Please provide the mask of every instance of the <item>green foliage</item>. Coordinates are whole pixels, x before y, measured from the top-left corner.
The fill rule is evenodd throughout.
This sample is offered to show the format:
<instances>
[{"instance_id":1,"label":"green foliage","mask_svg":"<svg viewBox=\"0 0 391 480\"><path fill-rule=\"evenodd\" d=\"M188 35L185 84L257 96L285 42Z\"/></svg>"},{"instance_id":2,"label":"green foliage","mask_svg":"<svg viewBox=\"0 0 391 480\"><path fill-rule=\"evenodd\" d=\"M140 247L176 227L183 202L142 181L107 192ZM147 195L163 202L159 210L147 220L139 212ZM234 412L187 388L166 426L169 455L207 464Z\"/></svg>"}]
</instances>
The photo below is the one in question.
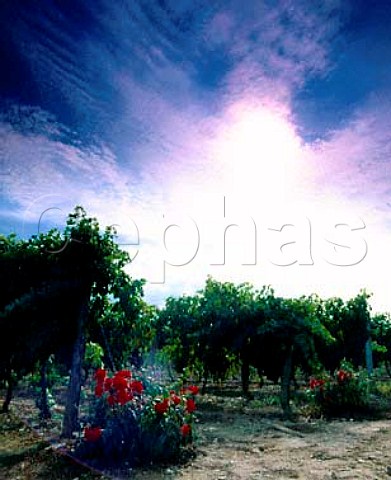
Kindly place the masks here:
<instances>
[{"instance_id":1,"label":"green foliage","mask_svg":"<svg viewBox=\"0 0 391 480\"><path fill-rule=\"evenodd\" d=\"M68 358L73 351L71 386L69 393L69 409L75 410L80 392L80 362L76 362L76 358L83 358L83 347L88 331L92 329L92 320L100 317L109 298L120 298L125 293L131 293L133 285L123 269L130 260L129 255L120 249L115 240L115 231L111 226L101 231L97 219L88 217L84 209L79 206L69 215L64 233L54 230L21 241L14 235L0 238L0 287L3 293L0 300L0 327L2 331L0 342L0 379L6 379L11 387L12 374L19 378L32 370L37 361L44 361L53 353L68 352ZM65 422L70 435L74 421ZM91 341L107 346L91 337Z\"/></svg>"},{"instance_id":2,"label":"green foliage","mask_svg":"<svg viewBox=\"0 0 391 480\"><path fill-rule=\"evenodd\" d=\"M383 362L385 365L391 375L391 367L390 369L391 361L391 319L390 314L377 314L371 318L371 333L373 349L374 361L375 365L379 366Z\"/></svg>"},{"instance_id":3,"label":"green foliage","mask_svg":"<svg viewBox=\"0 0 391 480\"><path fill-rule=\"evenodd\" d=\"M84 362L87 368L91 368L96 369L101 367L103 363L104 350L99 344L89 341L86 345L85 351Z\"/></svg>"},{"instance_id":4,"label":"green foliage","mask_svg":"<svg viewBox=\"0 0 391 480\"><path fill-rule=\"evenodd\" d=\"M365 345L369 337L370 329L370 308L368 302L369 296L365 291L361 291L357 296L345 302L339 298L334 298L328 299L322 302L319 309L319 313L322 323L331 334L335 340L332 344L326 345L318 344L317 349L320 360L327 370L332 370L336 369L342 360L346 359L352 363L355 368L363 365Z\"/></svg>"},{"instance_id":5,"label":"green foliage","mask_svg":"<svg viewBox=\"0 0 391 480\"><path fill-rule=\"evenodd\" d=\"M86 297L99 297L112 292L114 280L116 285L127 278L122 269L129 260L128 255L120 250L114 240L114 229L108 228L101 234L97 219L89 218L81 207L76 207L75 212L69 215L65 231L62 233L54 229L26 240L17 239L15 235L0 238L0 286L2 293L0 304L0 326L2 333L0 344L0 378L7 378L11 370L21 376L31 371L36 361L43 360L67 345L71 347L75 340L81 305Z\"/></svg>"},{"instance_id":6,"label":"green foliage","mask_svg":"<svg viewBox=\"0 0 391 480\"><path fill-rule=\"evenodd\" d=\"M376 381L378 382L375 382L371 389L371 392L374 393L387 400L391 400L391 383L390 381L386 382Z\"/></svg>"},{"instance_id":7,"label":"green foliage","mask_svg":"<svg viewBox=\"0 0 391 480\"><path fill-rule=\"evenodd\" d=\"M92 309L91 319L88 330L88 337L102 346L104 351L103 363L109 365L112 371L131 362L139 366L145 353L150 351L155 341L155 333L156 311L155 307L148 305L143 298L143 289L144 281L121 278L121 284L116 286L112 294L93 300L93 304L99 304L99 308Z\"/></svg>"},{"instance_id":8,"label":"green foliage","mask_svg":"<svg viewBox=\"0 0 391 480\"><path fill-rule=\"evenodd\" d=\"M197 370L205 379L210 375L215 378L223 379L241 364L244 392L248 390L250 366L254 366L259 374L275 381L282 377L282 404L289 407L289 387L291 376L298 366L307 375L325 368L336 369L344 357L356 367L362 365L364 357L364 348L369 336L370 309L368 303L369 296L363 291L346 302L339 298L323 300L315 295L290 299L276 296L270 287L264 287L258 291L248 284L235 285L229 282L220 282L208 277L204 288L195 295L168 299L165 306L159 313L157 323L157 344L171 359L179 372ZM377 334L374 350L385 352L385 337Z\"/></svg>"},{"instance_id":9,"label":"green foliage","mask_svg":"<svg viewBox=\"0 0 391 480\"><path fill-rule=\"evenodd\" d=\"M171 358L177 370L181 372L185 369L191 369L196 373L205 377L211 376L217 379L223 379L238 367L243 354L244 348L254 337L260 320L261 312L256 300L258 293L248 284L235 285L229 282L218 282L209 277L206 282L205 287L193 296L184 296L177 299L173 298L167 299L165 307L159 313L157 328L157 345L165 351Z\"/></svg>"},{"instance_id":10,"label":"green foliage","mask_svg":"<svg viewBox=\"0 0 391 480\"><path fill-rule=\"evenodd\" d=\"M158 314L156 329L156 345L166 353L174 364L175 369L179 372L191 365L196 358L199 346L194 335L198 332L199 325L198 321L199 309L199 298L196 296L183 296L176 299L172 297L167 298L165 306Z\"/></svg>"},{"instance_id":11,"label":"green foliage","mask_svg":"<svg viewBox=\"0 0 391 480\"><path fill-rule=\"evenodd\" d=\"M260 376L265 376L276 382L280 376L284 379L281 398L283 408L289 407L289 383L295 367L300 366L307 372L312 371L319 362L316 353L316 343L326 345L333 342L333 337L323 324L318 314L320 300L316 297L304 297L297 299L286 299L275 296L273 290L267 286L257 292L250 284L235 285L229 282L220 283L209 277L204 288L195 295L167 300L165 308L159 314L159 330L160 346L172 359L176 368L181 371L197 367L205 379L210 375L215 378L224 379L229 372L241 365L243 388L247 395L250 370L250 365L255 366Z\"/></svg>"},{"instance_id":12,"label":"green foliage","mask_svg":"<svg viewBox=\"0 0 391 480\"><path fill-rule=\"evenodd\" d=\"M307 372L311 371L316 367L318 359L316 351L317 345L321 344L326 346L332 344L334 340L327 328L322 324L321 320L317 314L318 297L303 297L291 299L287 299L273 296L269 298L264 316L266 320L259 327L257 333L265 338L269 342L273 343L275 348L280 352L280 358L284 356L284 352L288 351L289 347L293 347L294 360L294 364L293 368L300 366Z\"/></svg>"},{"instance_id":13,"label":"green foliage","mask_svg":"<svg viewBox=\"0 0 391 480\"><path fill-rule=\"evenodd\" d=\"M56 385L60 384L64 381L64 377L62 367L56 360L55 355L50 355L46 362L46 383L48 388L51 389ZM41 373L40 371L41 365L39 361L35 366L33 371L29 377L27 377L31 386L35 387L39 387L41 382Z\"/></svg>"}]
</instances>

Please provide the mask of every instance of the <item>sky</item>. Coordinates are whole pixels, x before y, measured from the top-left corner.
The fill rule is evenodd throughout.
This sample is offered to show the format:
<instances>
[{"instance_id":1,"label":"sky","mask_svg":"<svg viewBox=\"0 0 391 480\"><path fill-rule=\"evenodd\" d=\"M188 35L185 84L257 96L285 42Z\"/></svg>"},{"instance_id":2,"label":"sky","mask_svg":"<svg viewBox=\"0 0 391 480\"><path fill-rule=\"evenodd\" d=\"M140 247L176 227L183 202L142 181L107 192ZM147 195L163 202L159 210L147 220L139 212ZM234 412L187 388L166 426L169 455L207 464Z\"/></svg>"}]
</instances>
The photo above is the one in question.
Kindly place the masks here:
<instances>
[{"instance_id":1,"label":"sky","mask_svg":"<svg viewBox=\"0 0 391 480\"><path fill-rule=\"evenodd\" d=\"M127 270L133 278L146 278L146 300L161 306L167 296L190 294L202 287L208 274L221 281L250 282L257 287L270 284L280 296L310 295L353 297L363 288L372 294L371 303L374 311L391 311L390 273L391 269L391 59L391 2L376 0L86 0L1 1L0 8L0 233L16 233L23 238L55 227L63 229L68 214L80 204L103 225L116 225L120 245L132 255Z\"/></svg>"}]
</instances>

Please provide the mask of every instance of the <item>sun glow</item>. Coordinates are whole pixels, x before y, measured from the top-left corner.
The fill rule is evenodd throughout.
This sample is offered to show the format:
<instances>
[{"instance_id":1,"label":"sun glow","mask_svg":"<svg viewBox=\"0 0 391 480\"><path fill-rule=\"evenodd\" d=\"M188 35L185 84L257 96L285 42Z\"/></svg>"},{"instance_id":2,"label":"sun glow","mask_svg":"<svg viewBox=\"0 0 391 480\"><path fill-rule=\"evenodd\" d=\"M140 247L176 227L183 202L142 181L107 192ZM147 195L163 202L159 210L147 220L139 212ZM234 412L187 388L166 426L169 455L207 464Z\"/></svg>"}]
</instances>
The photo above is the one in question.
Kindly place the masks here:
<instances>
[{"instance_id":1,"label":"sun glow","mask_svg":"<svg viewBox=\"0 0 391 480\"><path fill-rule=\"evenodd\" d=\"M217 155L230 189L234 196L243 199L257 198L279 204L286 200L286 194L293 180L295 164L295 160L298 156L300 148L300 141L292 126L282 114L265 107L251 108L236 107L228 116L228 121L218 142Z\"/></svg>"}]
</instances>

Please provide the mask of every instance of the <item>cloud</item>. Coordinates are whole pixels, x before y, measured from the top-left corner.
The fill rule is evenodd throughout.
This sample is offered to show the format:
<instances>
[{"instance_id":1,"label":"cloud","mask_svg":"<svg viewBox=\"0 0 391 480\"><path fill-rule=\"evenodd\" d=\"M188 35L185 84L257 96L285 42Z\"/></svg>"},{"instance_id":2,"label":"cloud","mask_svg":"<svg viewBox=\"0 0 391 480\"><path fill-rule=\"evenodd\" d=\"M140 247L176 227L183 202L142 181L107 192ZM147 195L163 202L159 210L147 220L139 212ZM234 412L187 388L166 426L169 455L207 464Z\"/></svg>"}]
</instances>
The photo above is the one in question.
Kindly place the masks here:
<instances>
[{"instance_id":1,"label":"cloud","mask_svg":"<svg viewBox=\"0 0 391 480\"><path fill-rule=\"evenodd\" d=\"M389 206L390 180L390 147L389 102L386 95L369 99L367 103L358 107L349 122L342 128L334 131L325 140L305 144L299 137L288 105L282 105L280 110L273 110L273 104L239 102L210 120L210 130L206 129L206 154L203 166L211 177L197 188L191 173L178 161L179 171L173 173L179 184L169 187L170 196L162 206L167 211L170 207L169 200L175 199L181 211L195 218L200 229L201 245L197 256L187 265L167 268L166 285L149 287L154 299L163 298L166 292L200 287L207 273L223 280L251 281L256 284L269 283L275 285L280 293L288 295L317 292L323 295L354 296L362 287L376 293L373 303L376 310L384 309L387 304L386 280L391 264L388 243L391 210ZM242 221L252 215L257 223L261 258L258 264L252 267L242 265L243 248L249 248L240 237L228 237L229 246L234 263L219 267L212 267L210 246L221 250L223 226L217 234L213 227L223 219L222 200L227 191L216 168L218 161L218 144L225 144L229 154L234 149L235 135L242 128L252 127L244 135L255 135L253 140L262 153L265 146L262 140L262 126L256 123L269 115L274 126L275 140L269 131L268 137L270 158L265 158L266 164L278 150L278 145L290 139L291 147L287 153L293 177L284 203L278 206L270 195L266 196L255 185L268 184L264 177L260 184L248 163L246 173L255 181L244 183L243 193L258 203L252 204L238 202L236 209L230 204L225 223ZM277 228L285 223L292 223L298 228L289 230L290 236L303 235L303 221L307 217L311 222L314 266L295 266L283 268L270 264L267 243L268 228L273 225ZM367 244L368 252L357 265L338 267L328 264L332 238L347 246L354 238L358 245ZM338 230L334 232L336 223L346 223L348 236ZM290 247L294 258L300 251L300 236L298 245ZM228 196L227 200L235 203L236 198ZM261 172L261 166L255 165L256 171ZM168 252L163 253L161 259L167 258ZM196 137L196 141L202 143L202 137ZM192 142L186 146L191 151ZM244 165L244 158L237 166ZM278 137L278 128L283 137ZM276 189L272 182L270 189ZM264 208L269 213L265 217ZM227 165L223 173L227 174Z\"/></svg>"},{"instance_id":2,"label":"cloud","mask_svg":"<svg viewBox=\"0 0 391 480\"><path fill-rule=\"evenodd\" d=\"M139 86L150 90L183 108L191 96L193 102L206 100L216 107L222 100L224 108L228 96L248 94L266 95L281 99L292 88L302 84L309 75L324 73L330 66L330 42L340 27L344 14L343 2L331 0L314 5L308 0L297 2L280 0L271 7L255 0L245 2L230 1L219 7L204 1L183 4L158 2L84 3L80 5L60 5L55 8L45 0L40 9L33 5L20 7L11 12L6 9L3 25L4 35L12 39L16 57L29 66L31 82L39 90L38 101L44 100L46 110L50 110L61 122L78 131L85 141L98 137L114 144L118 141L127 118L122 104L129 105L129 100L137 102L136 95L124 97L116 79L127 77ZM26 44L32 45L28 50L22 47Z\"/></svg>"},{"instance_id":3,"label":"cloud","mask_svg":"<svg viewBox=\"0 0 391 480\"><path fill-rule=\"evenodd\" d=\"M332 194L342 196L366 207L365 210L384 211L385 206L389 200L391 192L391 172L390 168L391 156L391 124L389 114L391 103L391 97L387 94L374 94L366 103L357 108L350 120L344 127L331 133L328 138L308 146L308 160L313 166L315 186L327 195Z\"/></svg>"},{"instance_id":4,"label":"cloud","mask_svg":"<svg viewBox=\"0 0 391 480\"><path fill-rule=\"evenodd\" d=\"M71 211L76 204L82 204L91 215L98 215L103 224L121 223L134 209L140 209L143 204L140 196L141 192L139 188L135 188L136 182L129 173L125 176L114 155L107 146L83 148L68 144L39 133L22 133L3 122L0 126L0 144L7 147L1 151L3 166L8 173L4 180L3 198L12 206L12 210L7 209L2 211L2 216L13 215L26 224L37 223L40 216L45 209L60 208L64 216Z\"/></svg>"},{"instance_id":5,"label":"cloud","mask_svg":"<svg viewBox=\"0 0 391 480\"><path fill-rule=\"evenodd\" d=\"M315 4L305 1L294 2L282 0L267 8L263 3L254 1L245 3L247 8L228 9L224 14L219 12L210 22L211 32L209 38L220 45L225 37L225 47L234 60L234 66L223 81L230 94L254 93L271 95L274 90L276 98L302 86L312 75L325 75L332 66L332 41L339 31L347 15L346 8L343 3L337 0Z\"/></svg>"},{"instance_id":6,"label":"cloud","mask_svg":"<svg viewBox=\"0 0 391 480\"><path fill-rule=\"evenodd\" d=\"M173 5L163 9L152 3L149 8L123 6L124 11L108 7L102 18L105 32L119 24L118 38L124 38L124 45L128 45L129 32L133 33L136 26L129 23L129 11L143 31L143 37L135 42L128 59L123 58L124 48L120 57L124 61L121 67L117 64L112 73L112 79L122 100L121 115L107 126L138 167L148 151L148 167L153 157L160 169L175 168L181 173L181 164L191 165L191 158L197 158L200 166L204 166L205 152L204 145L216 135L220 122L224 121L224 113L239 102L265 103L275 109L284 109L291 114L290 101L293 91L301 86L312 75L325 74L332 65L330 58L331 40L341 26L344 8L336 1L328 2L320 8L311 8L309 2L278 2L274 8L265 9L260 2L250 1L241 9L234 1L217 10L207 9L206 13L196 13L194 9L186 12L192 18L187 31L179 21L184 12L177 12ZM219 81L210 90L207 78L215 76L216 60L222 57L227 59L225 67L219 66ZM143 77L138 76L137 69L128 67L135 54L143 59ZM98 55L99 44L94 44L95 52L90 51L92 59Z\"/></svg>"},{"instance_id":7,"label":"cloud","mask_svg":"<svg viewBox=\"0 0 391 480\"><path fill-rule=\"evenodd\" d=\"M167 266L166 284L148 286L149 296L159 302L165 295L199 288L209 272L222 279L249 280L256 284L271 283L287 293L320 292L353 294L366 283L374 285L385 298L377 270L383 254L383 267L390 264L384 252L388 230L383 225L389 218L390 98L372 98L357 107L353 116L322 140L306 144L298 134L299 126L294 120L292 98L311 79L327 76L336 65L334 47L348 14L345 1L312 2L308 0L267 2L252 1L209 2L86 2L74 11L65 4L53 11L44 6L39 16L34 7L15 17L13 40L39 88L40 96L9 110L0 123L0 154L6 172L2 215L32 225L45 209L56 207L67 213L79 202L104 225L119 224L123 240L131 242L140 234L140 252L129 271L136 276L152 276L173 251L184 256L189 245L183 230L169 230L174 237L171 251L164 250L164 233L170 219L194 218L200 229L201 242L198 254L187 266ZM271 265L264 249L261 263L252 267L241 265L244 246L241 236L230 235L231 262L225 266L210 266L221 245L224 222L245 220L254 214L263 250L271 220L303 222L307 215L313 221L316 235L315 267L282 268ZM363 233L369 244L369 256L359 266L337 271L321 259L325 234L322 222L331 221L337 213L353 220L363 217L369 229ZM282 184L277 177L281 164L288 167L290 179L285 198L276 208L276 193ZM58 210L49 210L45 218L55 220ZM230 196L233 183L242 201ZM159 265L152 264L149 255L157 252ZM228 203L226 220L222 208L225 196ZM7 25L4 35L11 34Z\"/></svg>"}]
</instances>

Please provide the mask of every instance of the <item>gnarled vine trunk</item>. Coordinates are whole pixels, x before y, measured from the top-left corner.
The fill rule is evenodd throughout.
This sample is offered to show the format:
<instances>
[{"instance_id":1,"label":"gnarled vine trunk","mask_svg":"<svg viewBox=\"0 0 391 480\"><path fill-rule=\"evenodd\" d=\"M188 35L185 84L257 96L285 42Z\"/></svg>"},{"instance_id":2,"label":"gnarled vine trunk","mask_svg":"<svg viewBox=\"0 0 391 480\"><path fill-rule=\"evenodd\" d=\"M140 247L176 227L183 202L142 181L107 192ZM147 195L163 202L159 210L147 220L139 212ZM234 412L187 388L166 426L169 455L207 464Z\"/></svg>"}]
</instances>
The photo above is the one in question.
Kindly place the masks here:
<instances>
[{"instance_id":1,"label":"gnarled vine trunk","mask_svg":"<svg viewBox=\"0 0 391 480\"><path fill-rule=\"evenodd\" d=\"M51 419L51 413L48 400L47 377L47 360L43 360L41 364L40 371L40 389L41 389L39 402L40 416L43 419Z\"/></svg>"},{"instance_id":2,"label":"gnarled vine trunk","mask_svg":"<svg viewBox=\"0 0 391 480\"><path fill-rule=\"evenodd\" d=\"M78 320L76 339L73 347L71 371L63 421L62 430L62 437L67 438L72 438L73 432L77 431L79 427L78 423L79 419L79 411L81 391L82 381L82 366L85 350L85 342L84 327L87 321L89 304L89 295L85 297L85 298L82 304Z\"/></svg>"},{"instance_id":3,"label":"gnarled vine trunk","mask_svg":"<svg viewBox=\"0 0 391 480\"><path fill-rule=\"evenodd\" d=\"M247 358L242 358L241 367L241 376L243 393L247 396L249 396L250 395L249 390L250 370L250 366L249 361Z\"/></svg>"},{"instance_id":4,"label":"gnarled vine trunk","mask_svg":"<svg viewBox=\"0 0 391 480\"><path fill-rule=\"evenodd\" d=\"M12 373L13 372L9 371L6 380L7 386L6 395L2 406L1 413L8 413L9 411L9 406L13 396L14 387L16 386L16 383L13 378Z\"/></svg>"},{"instance_id":5,"label":"gnarled vine trunk","mask_svg":"<svg viewBox=\"0 0 391 480\"><path fill-rule=\"evenodd\" d=\"M281 392L280 397L281 405L284 415L289 418L292 413L290 403L290 386L292 374L293 356L293 346L291 345L287 347L286 357L284 363L283 370L281 380Z\"/></svg>"}]
</instances>

